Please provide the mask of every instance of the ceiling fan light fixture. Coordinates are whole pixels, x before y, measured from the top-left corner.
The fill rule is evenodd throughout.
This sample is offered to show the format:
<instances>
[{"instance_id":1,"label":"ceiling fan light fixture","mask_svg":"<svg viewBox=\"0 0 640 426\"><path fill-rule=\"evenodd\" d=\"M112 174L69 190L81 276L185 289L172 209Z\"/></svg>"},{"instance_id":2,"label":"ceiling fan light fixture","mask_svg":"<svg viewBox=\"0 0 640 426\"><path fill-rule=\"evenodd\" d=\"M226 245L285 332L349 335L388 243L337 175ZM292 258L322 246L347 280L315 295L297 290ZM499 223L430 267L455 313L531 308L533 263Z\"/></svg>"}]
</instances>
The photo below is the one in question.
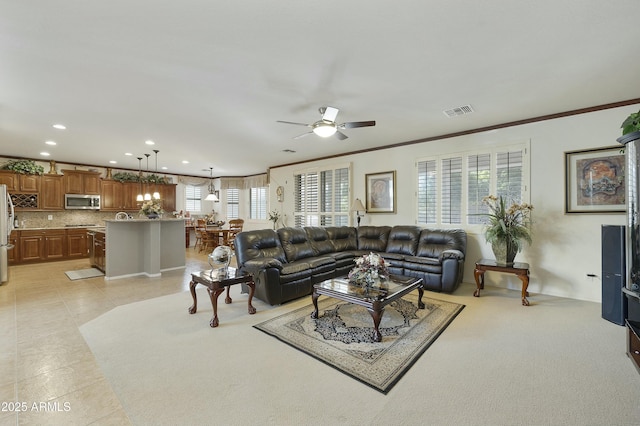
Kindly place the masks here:
<instances>
[{"instance_id":1,"label":"ceiling fan light fixture","mask_svg":"<svg viewBox=\"0 0 640 426\"><path fill-rule=\"evenodd\" d=\"M334 123L317 122L313 126L312 131L317 135L321 137L328 137L332 136L336 133L337 129Z\"/></svg>"}]
</instances>

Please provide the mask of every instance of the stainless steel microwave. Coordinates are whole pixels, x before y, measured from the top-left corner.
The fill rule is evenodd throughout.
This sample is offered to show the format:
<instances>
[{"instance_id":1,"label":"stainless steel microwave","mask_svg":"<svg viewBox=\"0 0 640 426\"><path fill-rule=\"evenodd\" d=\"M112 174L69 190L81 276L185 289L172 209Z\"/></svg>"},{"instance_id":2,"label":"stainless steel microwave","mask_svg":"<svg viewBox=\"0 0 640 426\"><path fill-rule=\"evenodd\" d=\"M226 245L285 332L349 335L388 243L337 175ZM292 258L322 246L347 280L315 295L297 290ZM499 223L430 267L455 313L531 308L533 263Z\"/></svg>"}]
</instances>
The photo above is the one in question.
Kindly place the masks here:
<instances>
[{"instance_id":1,"label":"stainless steel microwave","mask_svg":"<svg viewBox=\"0 0 640 426\"><path fill-rule=\"evenodd\" d=\"M72 209L95 210L100 210L100 196L98 195L67 194L65 194L65 209Z\"/></svg>"}]
</instances>

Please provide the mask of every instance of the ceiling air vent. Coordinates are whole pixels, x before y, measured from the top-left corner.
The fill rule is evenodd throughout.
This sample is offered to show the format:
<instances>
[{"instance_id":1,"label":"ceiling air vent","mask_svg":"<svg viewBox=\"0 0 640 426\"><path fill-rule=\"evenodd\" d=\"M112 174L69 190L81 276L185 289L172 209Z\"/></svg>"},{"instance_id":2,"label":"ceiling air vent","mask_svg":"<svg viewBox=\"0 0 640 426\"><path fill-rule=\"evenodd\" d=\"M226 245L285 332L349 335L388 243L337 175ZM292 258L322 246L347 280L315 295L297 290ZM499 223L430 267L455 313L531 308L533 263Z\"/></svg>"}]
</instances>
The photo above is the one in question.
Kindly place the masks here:
<instances>
[{"instance_id":1,"label":"ceiling air vent","mask_svg":"<svg viewBox=\"0 0 640 426\"><path fill-rule=\"evenodd\" d=\"M469 114L474 112L474 111L471 105L466 105L458 107L447 110L442 111L447 117L452 118L452 117L464 115Z\"/></svg>"}]
</instances>

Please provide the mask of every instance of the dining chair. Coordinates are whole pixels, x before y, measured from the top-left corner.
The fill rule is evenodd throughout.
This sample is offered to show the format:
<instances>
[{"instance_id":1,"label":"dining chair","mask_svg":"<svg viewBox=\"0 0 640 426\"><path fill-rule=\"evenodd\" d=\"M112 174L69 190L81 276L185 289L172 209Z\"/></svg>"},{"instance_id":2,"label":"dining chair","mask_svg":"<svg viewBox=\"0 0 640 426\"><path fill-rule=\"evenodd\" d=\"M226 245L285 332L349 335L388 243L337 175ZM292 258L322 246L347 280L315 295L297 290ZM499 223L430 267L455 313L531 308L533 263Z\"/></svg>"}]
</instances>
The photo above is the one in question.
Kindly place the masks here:
<instances>
[{"instance_id":1,"label":"dining chair","mask_svg":"<svg viewBox=\"0 0 640 426\"><path fill-rule=\"evenodd\" d=\"M199 252L203 250L203 240L206 236L206 220L202 219L197 219L196 222L195 228L194 228L196 239L194 246L194 251L197 247Z\"/></svg>"},{"instance_id":2,"label":"dining chair","mask_svg":"<svg viewBox=\"0 0 640 426\"><path fill-rule=\"evenodd\" d=\"M231 219L229 222L229 228L226 234L224 244L228 246L233 250L235 250L235 246L234 243L236 234L242 231L244 223L244 219Z\"/></svg>"}]
</instances>

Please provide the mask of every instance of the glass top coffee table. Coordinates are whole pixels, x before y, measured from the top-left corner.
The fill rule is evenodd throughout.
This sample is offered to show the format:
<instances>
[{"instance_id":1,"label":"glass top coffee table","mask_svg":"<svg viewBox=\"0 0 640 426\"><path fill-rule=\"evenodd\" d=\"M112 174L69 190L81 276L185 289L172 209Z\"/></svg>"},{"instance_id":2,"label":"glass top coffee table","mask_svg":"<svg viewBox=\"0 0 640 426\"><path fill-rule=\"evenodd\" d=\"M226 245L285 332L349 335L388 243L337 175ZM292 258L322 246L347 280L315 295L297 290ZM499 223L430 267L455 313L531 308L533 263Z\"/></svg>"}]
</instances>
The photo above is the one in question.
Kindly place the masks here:
<instances>
[{"instance_id":1,"label":"glass top coffee table","mask_svg":"<svg viewBox=\"0 0 640 426\"><path fill-rule=\"evenodd\" d=\"M318 319L318 307L317 300L320 295L323 295L365 307L372 317L374 326L373 340L379 343L382 339L379 327L384 311L385 306L392 302L417 289L419 293L418 304L419 309L425 308L422 298L424 293L422 279L418 278L396 275L391 275L390 279L379 282L372 287L366 288L351 284L346 277L330 279L314 285L312 297L314 309L310 317Z\"/></svg>"}]
</instances>

